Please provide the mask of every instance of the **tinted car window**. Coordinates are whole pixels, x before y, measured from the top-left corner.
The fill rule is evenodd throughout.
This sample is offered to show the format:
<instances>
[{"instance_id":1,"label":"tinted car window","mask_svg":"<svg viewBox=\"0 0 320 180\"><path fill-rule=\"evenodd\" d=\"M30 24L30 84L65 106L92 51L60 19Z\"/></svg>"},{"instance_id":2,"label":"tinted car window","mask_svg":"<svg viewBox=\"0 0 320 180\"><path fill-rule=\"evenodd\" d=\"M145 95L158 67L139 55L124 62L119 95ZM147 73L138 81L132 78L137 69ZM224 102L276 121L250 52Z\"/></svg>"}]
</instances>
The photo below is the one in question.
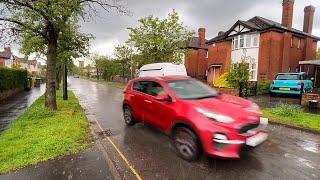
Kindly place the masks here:
<instances>
[{"instance_id":1,"label":"tinted car window","mask_svg":"<svg viewBox=\"0 0 320 180\"><path fill-rule=\"evenodd\" d=\"M141 92L154 96L156 96L162 92L164 92L164 88L158 83L151 81L137 81L139 82L134 82L133 86L133 90Z\"/></svg>"}]
</instances>

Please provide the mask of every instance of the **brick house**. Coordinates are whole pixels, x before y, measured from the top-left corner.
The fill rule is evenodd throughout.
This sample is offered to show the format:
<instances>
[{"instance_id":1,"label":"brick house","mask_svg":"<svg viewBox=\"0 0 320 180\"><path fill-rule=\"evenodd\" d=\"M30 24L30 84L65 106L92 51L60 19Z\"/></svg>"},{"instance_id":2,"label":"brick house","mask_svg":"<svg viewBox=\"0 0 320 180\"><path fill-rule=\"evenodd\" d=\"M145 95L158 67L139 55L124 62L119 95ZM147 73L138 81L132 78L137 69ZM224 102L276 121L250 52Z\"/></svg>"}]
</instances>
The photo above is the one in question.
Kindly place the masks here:
<instances>
[{"instance_id":1,"label":"brick house","mask_svg":"<svg viewBox=\"0 0 320 180\"><path fill-rule=\"evenodd\" d=\"M11 48L10 47L6 47L5 46L4 51L0 52L0 67L5 67L12 68L14 65L14 56L11 51Z\"/></svg>"},{"instance_id":2,"label":"brick house","mask_svg":"<svg viewBox=\"0 0 320 180\"><path fill-rule=\"evenodd\" d=\"M199 37L191 39L188 43L187 47L191 50L185 57L185 64L189 75L202 80L206 79L209 84L213 84L222 73L228 72L231 65L240 61L245 58L249 64L250 81L257 81L263 79L273 79L276 74L280 72L294 72L299 70L299 61L316 59L317 43L320 39L312 35L313 20L315 9L312 5L304 8L304 20L303 31L292 28L293 12L294 0L283 0L283 4L282 23L278 23L262 17L257 16L245 21L238 20L227 32L219 32L217 36L209 40L205 40L205 30L202 28L199 29ZM314 67L305 67L301 70L309 73L313 75ZM197 46L190 41L198 41ZM204 73L207 77L202 77ZM204 69L203 64L207 65Z\"/></svg>"}]
</instances>

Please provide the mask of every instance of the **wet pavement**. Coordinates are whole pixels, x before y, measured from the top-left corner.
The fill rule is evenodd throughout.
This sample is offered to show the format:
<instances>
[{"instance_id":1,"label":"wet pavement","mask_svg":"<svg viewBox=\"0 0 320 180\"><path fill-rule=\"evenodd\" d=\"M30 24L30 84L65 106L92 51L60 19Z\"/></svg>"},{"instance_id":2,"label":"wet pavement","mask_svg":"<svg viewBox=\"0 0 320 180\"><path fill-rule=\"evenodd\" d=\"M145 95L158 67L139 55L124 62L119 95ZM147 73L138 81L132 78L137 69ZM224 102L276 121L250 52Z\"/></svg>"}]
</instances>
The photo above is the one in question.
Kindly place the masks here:
<instances>
[{"instance_id":1,"label":"wet pavement","mask_svg":"<svg viewBox=\"0 0 320 180\"><path fill-rule=\"evenodd\" d=\"M25 168L2 175L0 175L0 180L71 180L69 179L85 180L89 179L96 180L103 180L114 179L112 174L104 158L101 153L95 145L93 147L76 154L69 155L59 158L40 163L36 165L29 166Z\"/></svg>"},{"instance_id":2,"label":"wet pavement","mask_svg":"<svg viewBox=\"0 0 320 180\"><path fill-rule=\"evenodd\" d=\"M25 168L21 170L0 176L0 179L24 179L65 179L98 179L103 176L107 179L111 178L110 173L115 177L123 179L134 179L139 176L145 179L246 179L320 179L320 135L312 134L301 131L280 126L269 125L269 138L266 142L254 149L247 149L241 153L241 158L231 160L212 158L203 156L198 162L189 163L177 157L174 151L170 140L167 136L155 129L141 123L131 127L126 127L123 122L121 104L122 106L122 90L109 86L102 85L97 83L86 80L70 78L71 88L79 99L80 103L86 110L90 125L100 146L99 153L95 156L87 157L85 161L80 161L77 163L68 156L61 159L49 161ZM98 157L101 157L101 152L104 153L106 163L93 161ZM97 175L101 171L101 175Z\"/></svg>"},{"instance_id":3,"label":"wet pavement","mask_svg":"<svg viewBox=\"0 0 320 180\"><path fill-rule=\"evenodd\" d=\"M172 148L170 138L153 128L140 123L132 127L126 127L123 123L121 106L122 104L122 90L109 86L103 85L85 80L71 78L71 87L79 99L82 106L87 110L89 118L97 120L103 129L107 131L110 137L140 176L144 179L320 179L320 136L285 127L269 125L269 139L263 144L254 149L243 151L241 159L225 160L210 158L203 156L200 161L192 163L187 162L177 157ZM135 177L130 169L125 165L117 152L111 147L109 141L104 141L103 145L109 148L108 153L110 157L117 167L122 167L117 169L121 177L125 179L130 179Z\"/></svg>"},{"instance_id":4,"label":"wet pavement","mask_svg":"<svg viewBox=\"0 0 320 180\"><path fill-rule=\"evenodd\" d=\"M41 86L36 88L34 88L29 91L23 91L13 96L2 102L0 102L0 133L5 130L5 129L11 121L15 120L21 113L25 111L27 107L28 107L39 97L45 92L45 84L41 84Z\"/></svg>"}]
</instances>

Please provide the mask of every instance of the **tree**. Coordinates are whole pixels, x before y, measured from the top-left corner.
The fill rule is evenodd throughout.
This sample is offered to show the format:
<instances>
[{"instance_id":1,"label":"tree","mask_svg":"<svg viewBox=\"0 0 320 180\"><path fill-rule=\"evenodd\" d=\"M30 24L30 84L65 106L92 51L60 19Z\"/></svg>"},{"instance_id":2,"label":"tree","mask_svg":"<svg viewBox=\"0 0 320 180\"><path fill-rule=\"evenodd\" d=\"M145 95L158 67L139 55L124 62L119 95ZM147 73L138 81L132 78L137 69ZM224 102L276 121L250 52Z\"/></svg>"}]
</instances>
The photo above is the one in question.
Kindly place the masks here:
<instances>
[{"instance_id":1,"label":"tree","mask_svg":"<svg viewBox=\"0 0 320 180\"><path fill-rule=\"evenodd\" d=\"M186 51L184 47L186 42L189 38L193 36L194 32L188 30L183 24L179 22L179 18L178 13L173 10L166 19L159 19L158 17L150 16L143 18L139 20L140 26L136 27L130 28L130 38L128 42L132 43L144 60L141 65L149 63L160 62L181 62L183 55Z\"/></svg>"},{"instance_id":2,"label":"tree","mask_svg":"<svg viewBox=\"0 0 320 180\"><path fill-rule=\"evenodd\" d=\"M247 86L249 79L249 66L251 62L252 64L253 58L251 57L246 55L247 51L245 50L244 49L244 54L241 58L241 60L237 63L232 64L230 72L227 76L227 81L234 87L238 87L239 89L239 96L241 96L245 93L243 91L246 86Z\"/></svg>"},{"instance_id":3,"label":"tree","mask_svg":"<svg viewBox=\"0 0 320 180\"><path fill-rule=\"evenodd\" d=\"M108 11L112 8L116 8L120 12L126 12L117 3L117 1L99 0L0 0L0 22L2 22L1 31L3 33L7 33L12 36L18 37L21 36L38 37L33 40L41 41L45 44L47 65L46 83L45 106L51 109L57 109L56 98L56 69L57 59L58 39L63 33L65 29L67 29L71 22L77 22L80 16L84 19L87 14L86 10L89 10L89 14L95 11L94 7L99 6Z\"/></svg>"},{"instance_id":4,"label":"tree","mask_svg":"<svg viewBox=\"0 0 320 180\"><path fill-rule=\"evenodd\" d=\"M130 78L132 78L132 74L133 74L132 70L133 60L133 48L126 44L121 44L123 45L118 45L115 49L115 53L114 53L117 60L120 61L122 68L122 77L124 81L124 78L129 76L128 72L130 72ZM127 70L130 69L130 71Z\"/></svg>"}]
</instances>

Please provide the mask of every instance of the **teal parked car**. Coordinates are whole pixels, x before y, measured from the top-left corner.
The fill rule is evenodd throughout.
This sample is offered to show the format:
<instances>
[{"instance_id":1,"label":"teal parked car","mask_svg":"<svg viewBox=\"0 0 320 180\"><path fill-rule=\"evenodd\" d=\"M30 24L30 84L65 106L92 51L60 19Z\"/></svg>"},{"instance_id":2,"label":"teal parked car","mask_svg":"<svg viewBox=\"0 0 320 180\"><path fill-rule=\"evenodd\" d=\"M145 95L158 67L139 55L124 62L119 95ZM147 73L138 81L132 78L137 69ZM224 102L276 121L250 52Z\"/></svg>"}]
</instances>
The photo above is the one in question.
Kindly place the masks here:
<instances>
[{"instance_id":1,"label":"teal parked car","mask_svg":"<svg viewBox=\"0 0 320 180\"><path fill-rule=\"evenodd\" d=\"M270 86L270 93L273 94L293 94L300 95L301 93L301 88L303 85L303 92L308 92L312 90L313 88L313 83L312 81L307 79L307 76L305 72L301 72L297 73L281 73L277 74L277 75L273 81Z\"/></svg>"}]
</instances>

